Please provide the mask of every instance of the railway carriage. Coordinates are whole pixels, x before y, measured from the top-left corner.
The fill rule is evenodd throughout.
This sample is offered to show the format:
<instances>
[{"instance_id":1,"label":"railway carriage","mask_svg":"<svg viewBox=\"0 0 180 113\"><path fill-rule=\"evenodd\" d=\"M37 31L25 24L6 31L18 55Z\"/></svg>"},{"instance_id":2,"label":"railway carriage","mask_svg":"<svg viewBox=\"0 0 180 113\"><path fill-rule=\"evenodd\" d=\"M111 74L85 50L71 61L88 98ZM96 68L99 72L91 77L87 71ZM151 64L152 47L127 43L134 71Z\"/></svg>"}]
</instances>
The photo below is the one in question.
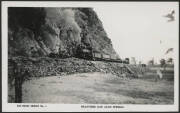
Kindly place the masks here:
<instances>
[{"instance_id":1,"label":"railway carriage","mask_svg":"<svg viewBox=\"0 0 180 113\"><path fill-rule=\"evenodd\" d=\"M102 54L102 58L105 59L110 60L110 55L104 54Z\"/></svg>"},{"instance_id":2,"label":"railway carriage","mask_svg":"<svg viewBox=\"0 0 180 113\"><path fill-rule=\"evenodd\" d=\"M123 61L115 56L113 55L105 54L97 51L93 51L93 49L91 49L80 47L78 50L78 54L79 58L87 59L90 60L94 60L99 61L97 60L102 61L116 62L121 63L125 63L127 62Z\"/></svg>"},{"instance_id":3,"label":"railway carriage","mask_svg":"<svg viewBox=\"0 0 180 113\"><path fill-rule=\"evenodd\" d=\"M103 56L99 53L95 53L94 51L93 56L93 58L101 59L102 57Z\"/></svg>"}]
</instances>

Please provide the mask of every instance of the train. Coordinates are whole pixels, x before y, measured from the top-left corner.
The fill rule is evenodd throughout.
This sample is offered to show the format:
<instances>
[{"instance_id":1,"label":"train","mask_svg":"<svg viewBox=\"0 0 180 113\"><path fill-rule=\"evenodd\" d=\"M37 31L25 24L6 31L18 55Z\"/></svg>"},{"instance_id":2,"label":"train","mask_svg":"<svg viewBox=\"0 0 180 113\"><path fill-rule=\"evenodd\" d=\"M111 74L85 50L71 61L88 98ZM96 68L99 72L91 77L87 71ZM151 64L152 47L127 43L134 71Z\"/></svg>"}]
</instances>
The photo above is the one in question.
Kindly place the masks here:
<instances>
[{"instance_id":1,"label":"train","mask_svg":"<svg viewBox=\"0 0 180 113\"><path fill-rule=\"evenodd\" d=\"M83 48L81 47L76 50L78 50L77 55L78 58L87 59L87 60L100 61L115 62L120 63L129 64L129 59L127 58L124 60L121 59L113 55L111 55L103 53L96 51L94 51L91 47L87 48Z\"/></svg>"},{"instance_id":2,"label":"train","mask_svg":"<svg viewBox=\"0 0 180 113\"><path fill-rule=\"evenodd\" d=\"M99 61L97 60L101 61L114 62L120 63L129 64L129 60L127 59L123 60L113 55L104 54L104 53L93 52L92 55L93 53L92 57L93 55L92 59L95 61Z\"/></svg>"},{"instance_id":3,"label":"train","mask_svg":"<svg viewBox=\"0 0 180 113\"><path fill-rule=\"evenodd\" d=\"M99 61L115 62L119 63L128 64L129 64L129 58L127 58L124 60L121 59L113 55L106 54L98 51L96 51L89 45L85 45L81 44L77 47L76 51L76 55L74 57L88 60ZM67 58L67 56L65 56L63 57L62 55L53 53L51 53L50 52L49 57L56 58Z\"/></svg>"},{"instance_id":4,"label":"train","mask_svg":"<svg viewBox=\"0 0 180 113\"><path fill-rule=\"evenodd\" d=\"M103 53L93 52L92 55L92 60L96 61L100 60L98 61L103 61L116 62L122 63L124 62L120 59L112 55L105 54Z\"/></svg>"}]
</instances>

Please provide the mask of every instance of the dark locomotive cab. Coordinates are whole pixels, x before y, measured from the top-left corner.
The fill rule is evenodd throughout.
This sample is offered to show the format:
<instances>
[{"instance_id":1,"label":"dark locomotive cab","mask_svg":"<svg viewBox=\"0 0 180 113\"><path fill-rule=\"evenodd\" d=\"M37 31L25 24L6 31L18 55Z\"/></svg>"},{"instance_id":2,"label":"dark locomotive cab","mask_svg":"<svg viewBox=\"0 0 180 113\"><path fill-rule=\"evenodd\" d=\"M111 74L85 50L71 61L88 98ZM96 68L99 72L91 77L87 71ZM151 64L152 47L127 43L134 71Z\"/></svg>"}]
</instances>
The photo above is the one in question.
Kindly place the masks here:
<instances>
[{"instance_id":1,"label":"dark locomotive cab","mask_svg":"<svg viewBox=\"0 0 180 113\"><path fill-rule=\"evenodd\" d=\"M92 52L92 47L84 45L85 44L79 44L77 48L77 52L76 55L78 58L89 59L87 60L92 60L93 57Z\"/></svg>"},{"instance_id":2,"label":"dark locomotive cab","mask_svg":"<svg viewBox=\"0 0 180 113\"><path fill-rule=\"evenodd\" d=\"M127 61L123 61L119 58L115 57L117 56L102 53L94 50L90 45L86 44L82 44L84 43L80 44L79 44L77 48L77 52L76 57L89 60L100 61L116 62L121 63L125 63L129 64L128 63Z\"/></svg>"}]
</instances>

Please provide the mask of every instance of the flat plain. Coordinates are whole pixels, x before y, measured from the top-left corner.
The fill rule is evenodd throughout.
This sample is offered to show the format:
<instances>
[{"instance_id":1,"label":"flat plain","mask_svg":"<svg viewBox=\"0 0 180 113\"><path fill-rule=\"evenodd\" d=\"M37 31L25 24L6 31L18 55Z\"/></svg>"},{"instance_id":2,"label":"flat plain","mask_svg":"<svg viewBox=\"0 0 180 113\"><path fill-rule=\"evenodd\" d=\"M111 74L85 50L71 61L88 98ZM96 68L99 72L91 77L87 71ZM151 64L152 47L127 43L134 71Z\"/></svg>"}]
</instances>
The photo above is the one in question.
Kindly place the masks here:
<instances>
[{"instance_id":1,"label":"flat plain","mask_svg":"<svg viewBox=\"0 0 180 113\"><path fill-rule=\"evenodd\" d=\"M50 103L73 104L158 104L162 105L167 104L174 104L174 82L166 80L160 80L156 81L154 78L150 79L137 79L123 78L107 73L93 72L91 73L82 73L63 76L36 77L31 78L31 80L26 81L23 85L23 103Z\"/></svg>"}]
</instances>

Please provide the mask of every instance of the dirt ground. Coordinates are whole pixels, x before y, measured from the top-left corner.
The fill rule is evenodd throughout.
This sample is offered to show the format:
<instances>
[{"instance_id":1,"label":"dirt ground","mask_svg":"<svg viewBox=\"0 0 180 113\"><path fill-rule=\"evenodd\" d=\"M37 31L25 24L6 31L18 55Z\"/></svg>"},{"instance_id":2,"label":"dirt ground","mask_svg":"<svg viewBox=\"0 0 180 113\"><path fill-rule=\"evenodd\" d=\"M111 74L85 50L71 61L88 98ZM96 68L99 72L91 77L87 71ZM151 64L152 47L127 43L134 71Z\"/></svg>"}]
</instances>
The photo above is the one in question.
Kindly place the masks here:
<instances>
[{"instance_id":1,"label":"dirt ground","mask_svg":"<svg viewBox=\"0 0 180 113\"><path fill-rule=\"evenodd\" d=\"M137 79L133 79L121 78L111 74L97 73L82 73L80 74L76 74L64 76L57 76L34 78L23 83L23 103L53 103L76 104L173 104L174 100L174 82L172 81L161 80L156 82L152 79L151 80Z\"/></svg>"}]
</instances>

